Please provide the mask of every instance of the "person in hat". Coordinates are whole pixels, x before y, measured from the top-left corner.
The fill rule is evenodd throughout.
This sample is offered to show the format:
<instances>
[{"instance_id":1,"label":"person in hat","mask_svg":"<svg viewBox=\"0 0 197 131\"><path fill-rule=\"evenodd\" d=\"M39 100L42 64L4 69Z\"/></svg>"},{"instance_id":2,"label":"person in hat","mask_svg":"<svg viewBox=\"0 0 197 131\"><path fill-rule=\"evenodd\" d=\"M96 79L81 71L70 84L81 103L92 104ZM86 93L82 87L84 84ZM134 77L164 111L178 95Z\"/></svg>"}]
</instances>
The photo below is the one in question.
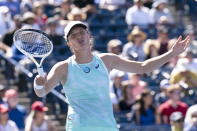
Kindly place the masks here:
<instances>
[{"instance_id":1,"label":"person in hat","mask_svg":"<svg viewBox=\"0 0 197 131\"><path fill-rule=\"evenodd\" d=\"M25 12L22 17L23 17L23 23L24 23L22 27L23 28L29 28L38 29L39 31L40 28L38 24L36 22L36 18L35 13L28 11L29 12Z\"/></svg>"},{"instance_id":2,"label":"person in hat","mask_svg":"<svg viewBox=\"0 0 197 131\"><path fill-rule=\"evenodd\" d=\"M122 95L122 88L121 83L124 79L126 77L126 73L123 72L115 69L111 71L109 75L110 81L109 90L110 96L113 106L113 108L115 112L119 112L119 108L118 104L120 99L121 99Z\"/></svg>"},{"instance_id":3,"label":"person in hat","mask_svg":"<svg viewBox=\"0 0 197 131\"><path fill-rule=\"evenodd\" d=\"M68 14L67 16L68 20L75 21L85 21L87 17L87 16L86 12L85 12L79 8L76 7L72 8L72 9Z\"/></svg>"},{"instance_id":4,"label":"person in hat","mask_svg":"<svg viewBox=\"0 0 197 131\"><path fill-rule=\"evenodd\" d=\"M143 47L144 49L143 45L144 47L144 42L146 39L146 34L137 26L135 26L131 32L127 37L128 43L123 46L123 49L122 54L125 58L126 57L131 60L144 61L146 56Z\"/></svg>"},{"instance_id":5,"label":"person in hat","mask_svg":"<svg viewBox=\"0 0 197 131\"><path fill-rule=\"evenodd\" d=\"M150 11L150 15L153 22L154 23L156 24L159 23L160 18L163 16L165 16L167 20L170 24L173 24L174 22L172 15L170 11L167 7L167 3L168 4L166 0L158 0L153 3L153 7Z\"/></svg>"},{"instance_id":6,"label":"person in hat","mask_svg":"<svg viewBox=\"0 0 197 131\"><path fill-rule=\"evenodd\" d=\"M52 121L51 122L46 114L47 110L48 112L48 107L47 107L43 105L45 104L40 101L35 101L31 106L31 111L28 116L26 120L25 131L39 131L37 130L42 131L57 131L57 129Z\"/></svg>"},{"instance_id":7,"label":"person in hat","mask_svg":"<svg viewBox=\"0 0 197 131\"><path fill-rule=\"evenodd\" d=\"M182 40L181 35L179 38L174 44L172 48L169 51L162 55L148 60L143 62L139 62L128 60L118 55L112 54L111 53L93 54L92 51L93 41L89 31L87 25L80 21L70 21L67 25L64 30L64 36L66 43L70 48L74 55L69 58L54 65L50 71L43 77L37 75L34 80L34 88L35 92L39 97L43 97L51 91L60 81L63 86L63 89L67 98L69 105L66 127L66 131L118 131L116 124L113 114L113 110L111 101L109 95L109 80L108 73L113 69L117 69L126 72L131 72L141 74L145 73L150 72L160 67L174 57L185 51L185 50L189 43L190 39L189 36Z\"/></svg>"},{"instance_id":8,"label":"person in hat","mask_svg":"<svg viewBox=\"0 0 197 131\"><path fill-rule=\"evenodd\" d=\"M19 131L19 130L16 125L15 122L14 123L11 119L10 121L9 118L8 114L9 110L4 104L0 104L0 131Z\"/></svg>"},{"instance_id":9,"label":"person in hat","mask_svg":"<svg viewBox=\"0 0 197 131\"><path fill-rule=\"evenodd\" d=\"M107 44L107 49L108 53L113 53L119 55L121 54L122 46L122 42L118 39L114 39L110 40Z\"/></svg>"},{"instance_id":10,"label":"person in hat","mask_svg":"<svg viewBox=\"0 0 197 131\"><path fill-rule=\"evenodd\" d=\"M183 131L183 124L184 118L182 113L177 111L178 112L173 112L170 116L171 131Z\"/></svg>"},{"instance_id":11,"label":"person in hat","mask_svg":"<svg viewBox=\"0 0 197 131\"><path fill-rule=\"evenodd\" d=\"M176 65L173 70L171 74L170 81L170 82L174 84L178 83L182 85L183 85L184 88L192 88L197 86L197 68L196 70L197 65L197 61L193 58L192 53L191 51L187 51L183 53L179 56L182 57L178 60Z\"/></svg>"},{"instance_id":12,"label":"person in hat","mask_svg":"<svg viewBox=\"0 0 197 131\"><path fill-rule=\"evenodd\" d=\"M165 53L169 50L170 50L172 46L171 47L170 41L168 32L168 28L167 30L164 26L159 26L161 27L157 28L157 38L155 39L149 39L145 42L144 46L144 50L146 54L148 59L156 56L161 55ZM172 45L175 43L173 41Z\"/></svg>"}]
</instances>

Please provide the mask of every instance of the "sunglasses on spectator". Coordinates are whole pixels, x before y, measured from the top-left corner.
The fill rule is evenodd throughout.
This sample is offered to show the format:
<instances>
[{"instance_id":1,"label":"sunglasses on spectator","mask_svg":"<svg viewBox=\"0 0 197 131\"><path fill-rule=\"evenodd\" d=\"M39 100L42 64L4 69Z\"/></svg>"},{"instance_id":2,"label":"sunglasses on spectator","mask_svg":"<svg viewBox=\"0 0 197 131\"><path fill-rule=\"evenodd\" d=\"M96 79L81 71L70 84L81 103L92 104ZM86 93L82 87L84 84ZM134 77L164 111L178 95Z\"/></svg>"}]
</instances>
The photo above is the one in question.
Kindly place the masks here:
<instances>
[{"instance_id":1,"label":"sunglasses on spectator","mask_svg":"<svg viewBox=\"0 0 197 131\"><path fill-rule=\"evenodd\" d=\"M183 122L183 119L179 119L172 122L179 123Z\"/></svg>"}]
</instances>

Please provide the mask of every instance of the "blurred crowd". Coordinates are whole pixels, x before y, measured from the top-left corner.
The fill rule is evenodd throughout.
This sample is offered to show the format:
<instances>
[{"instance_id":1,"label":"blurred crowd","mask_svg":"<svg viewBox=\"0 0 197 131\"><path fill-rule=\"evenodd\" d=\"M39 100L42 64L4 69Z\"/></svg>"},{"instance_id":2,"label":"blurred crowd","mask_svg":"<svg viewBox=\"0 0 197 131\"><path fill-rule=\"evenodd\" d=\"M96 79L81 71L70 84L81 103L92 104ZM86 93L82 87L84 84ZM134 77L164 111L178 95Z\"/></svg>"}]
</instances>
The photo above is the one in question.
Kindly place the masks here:
<instances>
[{"instance_id":1,"label":"blurred crowd","mask_svg":"<svg viewBox=\"0 0 197 131\"><path fill-rule=\"evenodd\" d=\"M49 105L52 113L58 116L60 114L66 114L68 105L49 93L46 98L38 98L35 94L32 87L33 77L29 77L16 65L9 61L10 59L23 66L35 75L36 74L35 67L30 60L17 50L13 43L13 35L15 31L21 28L32 28L44 31L49 35L54 45L54 51L47 59L44 67L46 72L56 62L68 58L71 54L64 38L64 28L69 21L74 20L79 20L85 22L90 28L91 32L95 38L95 46L99 47L97 39L100 33L106 35L110 34L104 29L99 29L105 26L97 21L93 21L97 16L106 11L117 16L123 12L123 23L126 28L120 28L120 34L126 33L123 40L115 35L109 38L106 43L102 43L106 50L102 50L99 48L93 48L94 53L107 52L117 54L131 60L143 61L165 53L172 47L178 36L174 35L171 29L182 25L184 30L177 32L184 37L190 34L191 38L191 42L186 52L175 58L174 58L159 69L147 74L140 75L114 70L110 71L110 97L112 101L115 115L117 121L122 127L121 123L126 123L130 125L144 126L161 125L171 125L171 130L176 131L197 131L197 54L196 27L197 1L193 0L0 0L0 131L19 131L17 130L33 131L44 130L53 131L57 130L55 124L51 122L47 114ZM31 100L29 109L25 107L19 103L19 93L26 92ZM113 29L121 25L119 18L111 23L110 18L106 25L113 24ZM154 28L157 35L152 36L150 30ZM56 88L61 94L61 84ZM99 26L97 34L92 30ZM104 16L108 14L103 13Z\"/></svg>"}]
</instances>

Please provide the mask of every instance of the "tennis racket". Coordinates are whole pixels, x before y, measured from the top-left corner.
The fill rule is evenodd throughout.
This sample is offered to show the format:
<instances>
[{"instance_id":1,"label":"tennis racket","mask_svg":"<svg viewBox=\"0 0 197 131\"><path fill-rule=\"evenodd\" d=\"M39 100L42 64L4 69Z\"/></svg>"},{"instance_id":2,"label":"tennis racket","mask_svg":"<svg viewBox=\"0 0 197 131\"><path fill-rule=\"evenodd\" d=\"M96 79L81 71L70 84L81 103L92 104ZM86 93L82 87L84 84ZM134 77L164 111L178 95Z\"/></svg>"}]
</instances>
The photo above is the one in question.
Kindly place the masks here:
<instances>
[{"instance_id":1,"label":"tennis racket","mask_svg":"<svg viewBox=\"0 0 197 131\"><path fill-rule=\"evenodd\" d=\"M21 29L17 31L14 34L13 38L14 44L19 51L20 51L30 59L34 62L37 68L38 74L43 77L44 76L44 72L42 66L42 64L45 58L50 55L53 49L53 45L48 35L45 33L39 30L31 29ZM40 59L40 61L39 63L37 59Z\"/></svg>"},{"instance_id":2,"label":"tennis racket","mask_svg":"<svg viewBox=\"0 0 197 131\"><path fill-rule=\"evenodd\" d=\"M43 70L42 64L45 58L51 54L53 49L53 44L48 35L45 33L39 30L33 29L18 29L14 34L13 38L14 44L19 51L21 52L34 62L37 68L38 74L43 77L45 76L45 74ZM51 92L59 98L65 102L68 100L61 94L54 89ZM40 59L40 61L36 60L39 59Z\"/></svg>"}]
</instances>

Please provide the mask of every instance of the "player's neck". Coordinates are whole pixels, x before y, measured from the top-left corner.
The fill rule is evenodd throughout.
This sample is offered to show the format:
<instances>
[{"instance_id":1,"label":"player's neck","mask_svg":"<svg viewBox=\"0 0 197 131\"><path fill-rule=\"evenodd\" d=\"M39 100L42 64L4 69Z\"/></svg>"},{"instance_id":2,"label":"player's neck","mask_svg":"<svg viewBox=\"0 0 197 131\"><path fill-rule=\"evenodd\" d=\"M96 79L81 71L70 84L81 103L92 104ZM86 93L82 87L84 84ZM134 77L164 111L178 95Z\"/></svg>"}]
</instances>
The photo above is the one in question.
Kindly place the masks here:
<instances>
[{"instance_id":1,"label":"player's neck","mask_svg":"<svg viewBox=\"0 0 197 131\"><path fill-rule=\"evenodd\" d=\"M75 61L79 64L88 63L92 61L93 55L91 52L82 52L78 53L75 53Z\"/></svg>"}]
</instances>

